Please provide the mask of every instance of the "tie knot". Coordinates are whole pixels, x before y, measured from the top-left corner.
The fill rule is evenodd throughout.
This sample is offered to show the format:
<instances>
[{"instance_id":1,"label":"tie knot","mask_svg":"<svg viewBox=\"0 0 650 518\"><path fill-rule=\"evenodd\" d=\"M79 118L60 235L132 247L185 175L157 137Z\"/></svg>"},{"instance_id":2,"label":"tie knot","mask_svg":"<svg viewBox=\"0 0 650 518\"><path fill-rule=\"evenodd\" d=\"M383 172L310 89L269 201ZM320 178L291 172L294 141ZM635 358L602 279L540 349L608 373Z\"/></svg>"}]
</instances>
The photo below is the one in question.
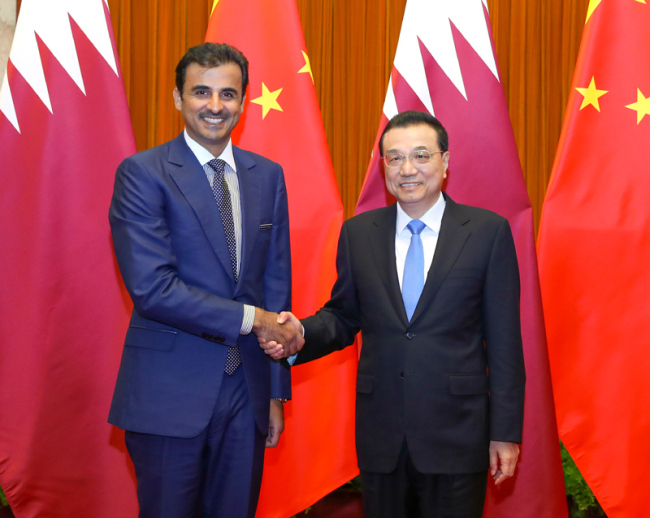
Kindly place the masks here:
<instances>
[{"instance_id":1,"label":"tie knot","mask_svg":"<svg viewBox=\"0 0 650 518\"><path fill-rule=\"evenodd\" d=\"M411 233L415 235L416 234L420 234L426 226L421 220L412 220L407 226Z\"/></svg>"},{"instance_id":2,"label":"tie knot","mask_svg":"<svg viewBox=\"0 0 650 518\"><path fill-rule=\"evenodd\" d=\"M224 173L225 171L225 161L221 159L212 159L212 160L208 162L208 164L215 172L220 173Z\"/></svg>"}]
</instances>

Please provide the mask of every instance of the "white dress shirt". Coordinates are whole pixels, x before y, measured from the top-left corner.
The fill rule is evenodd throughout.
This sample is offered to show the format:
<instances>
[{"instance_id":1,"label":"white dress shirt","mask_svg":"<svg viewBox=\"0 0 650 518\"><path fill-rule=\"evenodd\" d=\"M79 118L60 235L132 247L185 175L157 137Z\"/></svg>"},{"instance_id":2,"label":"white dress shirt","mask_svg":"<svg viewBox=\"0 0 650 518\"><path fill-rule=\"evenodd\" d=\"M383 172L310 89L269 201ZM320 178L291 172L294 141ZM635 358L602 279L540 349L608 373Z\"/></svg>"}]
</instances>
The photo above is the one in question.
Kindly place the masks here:
<instances>
[{"instance_id":1,"label":"white dress shirt","mask_svg":"<svg viewBox=\"0 0 650 518\"><path fill-rule=\"evenodd\" d=\"M446 204L444 197L441 193L438 199L434 205L419 219L426 225L420 234L423 247L424 259L424 281L426 282L427 277L434 255L437 244L441 226L441 222ZM407 215L398 203L397 206L397 213L395 243L396 268L399 281L400 289L402 288L404 270L406 257L411 239L411 232L406 226L414 219Z\"/></svg>"}]
</instances>

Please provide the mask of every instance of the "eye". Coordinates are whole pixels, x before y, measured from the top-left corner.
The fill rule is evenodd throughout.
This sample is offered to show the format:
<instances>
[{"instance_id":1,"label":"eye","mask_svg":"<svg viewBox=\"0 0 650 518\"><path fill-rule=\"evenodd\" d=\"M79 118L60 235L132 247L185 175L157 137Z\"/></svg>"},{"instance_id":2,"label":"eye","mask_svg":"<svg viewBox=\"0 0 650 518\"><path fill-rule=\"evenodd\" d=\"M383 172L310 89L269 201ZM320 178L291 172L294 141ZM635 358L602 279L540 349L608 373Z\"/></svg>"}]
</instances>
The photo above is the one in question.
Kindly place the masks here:
<instances>
[{"instance_id":1,"label":"eye","mask_svg":"<svg viewBox=\"0 0 650 518\"><path fill-rule=\"evenodd\" d=\"M396 165L402 162L402 156L398 154L391 154L387 155L387 162L391 165Z\"/></svg>"}]
</instances>

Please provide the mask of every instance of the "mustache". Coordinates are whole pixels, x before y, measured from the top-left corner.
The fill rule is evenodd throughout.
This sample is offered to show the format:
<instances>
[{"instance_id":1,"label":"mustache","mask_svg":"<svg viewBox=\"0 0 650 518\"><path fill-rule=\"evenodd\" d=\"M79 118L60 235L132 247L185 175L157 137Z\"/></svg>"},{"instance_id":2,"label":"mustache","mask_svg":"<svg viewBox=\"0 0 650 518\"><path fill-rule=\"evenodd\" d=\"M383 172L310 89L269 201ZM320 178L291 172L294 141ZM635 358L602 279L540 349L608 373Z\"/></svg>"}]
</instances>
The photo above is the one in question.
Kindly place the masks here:
<instances>
[{"instance_id":1,"label":"mustache","mask_svg":"<svg viewBox=\"0 0 650 518\"><path fill-rule=\"evenodd\" d=\"M226 111L222 110L216 113L209 110L204 110L199 113L200 118L201 117L223 118L224 120L228 118L228 114Z\"/></svg>"}]
</instances>

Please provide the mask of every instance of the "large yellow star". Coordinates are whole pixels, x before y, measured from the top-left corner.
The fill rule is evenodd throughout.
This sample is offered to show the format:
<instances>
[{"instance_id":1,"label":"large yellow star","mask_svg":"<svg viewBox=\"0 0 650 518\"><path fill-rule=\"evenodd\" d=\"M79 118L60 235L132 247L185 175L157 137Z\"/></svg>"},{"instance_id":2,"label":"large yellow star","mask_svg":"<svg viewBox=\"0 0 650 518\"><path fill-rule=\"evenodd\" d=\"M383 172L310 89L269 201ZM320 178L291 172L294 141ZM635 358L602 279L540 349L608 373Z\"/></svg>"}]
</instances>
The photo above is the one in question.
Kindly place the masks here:
<instances>
[{"instance_id":1,"label":"large yellow star","mask_svg":"<svg viewBox=\"0 0 650 518\"><path fill-rule=\"evenodd\" d=\"M262 96L255 99L251 100L251 102L261 105L263 108L263 120L271 109L274 109L279 111L283 111L277 100L278 97L282 91L282 88L272 92L268 89L264 83L262 83Z\"/></svg>"},{"instance_id":2,"label":"large yellow star","mask_svg":"<svg viewBox=\"0 0 650 518\"><path fill-rule=\"evenodd\" d=\"M589 3L587 15L585 23L586 23L590 20L589 19L598 6L602 1L603 0L590 0L590 3ZM639 3L646 4L647 6L647 1L645 0L634 0Z\"/></svg>"},{"instance_id":3,"label":"large yellow star","mask_svg":"<svg viewBox=\"0 0 650 518\"><path fill-rule=\"evenodd\" d=\"M587 15L585 23L587 23L595 10L601 2L603 0L590 0L588 8Z\"/></svg>"},{"instance_id":4,"label":"large yellow star","mask_svg":"<svg viewBox=\"0 0 650 518\"><path fill-rule=\"evenodd\" d=\"M595 79L593 76L587 88L576 88L577 91L584 96L580 109L581 110L587 106L592 105L600 112L599 102L598 99L602 96L608 92L608 91L596 89L595 83Z\"/></svg>"},{"instance_id":5,"label":"large yellow star","mask_svg":"<svg viewBox=\"0 0 650 518\"><path fill-rule=\"evenodd\" d=\"M628 108L637 111L637 124L639 124L645 115L650 115L650 97L645 98L640 89L637 89L637 102L626 106Z\"/></svg>"},{"instance_id":6,"label":"large yellow star","mask_svg":"<svg viewBox=\"0 0 650 518\"><path fill-rule=\"evenodd\" d=\"M308 55L303 51L301 51L305 60L305 65L297 72L300 73L309 73L311 77L312 81L313 84L314 82L313 75Z\"/></svg>"}]
</instances>

